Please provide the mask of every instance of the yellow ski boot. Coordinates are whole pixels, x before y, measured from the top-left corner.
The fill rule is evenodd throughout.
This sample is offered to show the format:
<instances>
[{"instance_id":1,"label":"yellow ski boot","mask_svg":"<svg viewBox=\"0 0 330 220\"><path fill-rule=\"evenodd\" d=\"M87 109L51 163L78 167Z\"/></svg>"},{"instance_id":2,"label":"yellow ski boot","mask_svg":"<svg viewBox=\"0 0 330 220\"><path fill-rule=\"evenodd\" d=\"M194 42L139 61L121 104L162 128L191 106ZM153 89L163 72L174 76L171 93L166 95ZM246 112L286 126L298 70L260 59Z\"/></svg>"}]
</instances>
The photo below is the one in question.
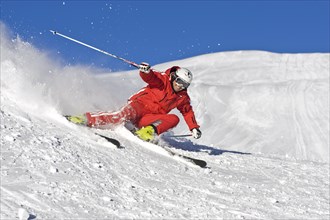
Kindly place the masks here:
<instances>
[{"instance_id":1,"label":"yellow ski boot","mask_svg":"<svg viewBox=\"0 0 330 220\"><path fill-rule=\"evenodd\" d=\"M75 124L82 125L87 125L87 119L85 115L81 115L73 116L67 115L69 116L64 116L68 119L67 120Z\"/></svg>"},{"instance_id":2,"label":"yellow ski boot","mask_svg":"<svg viewBox=\"0 0 330 220\"><path fill-rule=\"evenodd\" d=\"M155 136L157 133L156 134L155 129L152 125L148 125L150 126L143 127L135 132L135 136L136 135L141 139L145 141L152 142L154 140Z\"/></svg>"}]
</instances>

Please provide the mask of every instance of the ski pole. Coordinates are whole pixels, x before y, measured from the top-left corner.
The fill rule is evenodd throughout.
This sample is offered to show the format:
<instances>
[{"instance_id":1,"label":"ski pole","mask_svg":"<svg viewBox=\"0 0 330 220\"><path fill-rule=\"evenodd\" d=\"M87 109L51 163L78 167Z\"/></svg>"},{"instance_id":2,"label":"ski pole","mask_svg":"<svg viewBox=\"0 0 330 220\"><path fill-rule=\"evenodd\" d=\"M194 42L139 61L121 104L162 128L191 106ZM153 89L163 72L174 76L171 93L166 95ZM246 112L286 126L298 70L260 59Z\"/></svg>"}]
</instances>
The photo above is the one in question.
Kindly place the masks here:
<instances>
[{"instance_id":1,"label":"ski pole","mask_svg":"<svg viewBox=\"0 0 330 220\"><path fill-rule=\"evenodd\" d=\"M171 135L167 137L189 137L193 135L191 134L184 134L182 135Z\"/></svg>"},{"instance_id":2,"label":"ski pole","mask_svg":"<svg viewBox=\"0 0 330 220\"><path fill-rule=\"evenodd\" d=\"M123 58L107 52L105 51L92 46L67 36L56 31L50 30L50 32L54 34L75 42L82 45L95 50L102 53L112 57L120 60L133 66L137 68L139 68L139 65L134 62L127 60Z\"/></svg>"}]
</instances>

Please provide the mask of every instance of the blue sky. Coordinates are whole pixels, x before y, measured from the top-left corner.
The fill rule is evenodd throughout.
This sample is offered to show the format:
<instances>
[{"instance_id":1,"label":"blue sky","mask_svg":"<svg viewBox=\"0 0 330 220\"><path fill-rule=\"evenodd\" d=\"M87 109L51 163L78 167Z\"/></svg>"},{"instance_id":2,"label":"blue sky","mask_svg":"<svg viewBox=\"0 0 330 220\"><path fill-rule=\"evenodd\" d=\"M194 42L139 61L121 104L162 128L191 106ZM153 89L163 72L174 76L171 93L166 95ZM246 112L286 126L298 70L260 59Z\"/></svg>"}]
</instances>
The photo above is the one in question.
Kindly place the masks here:
<instances>
[{"instance_id":1,"label":"blue sky","mask_svg":"<svg viewBox=\"0 0 330 220\"><path fill-rule=\"evenodd\" d=\"M84 64L114 70L123 70L132 68L123 62L60 37L52 35L48 30L52 29L96 47L138 63L145 61L153 65L160 63L216 52L242 50L262 50L283 53L294 53L329 52L329 1L299 1L295 0L287 1L278 1L1 1L1 20L12 32L13 36L19 36L42 50L49 51L61 59L66 64Z\"/></svg>"}]
</instances>

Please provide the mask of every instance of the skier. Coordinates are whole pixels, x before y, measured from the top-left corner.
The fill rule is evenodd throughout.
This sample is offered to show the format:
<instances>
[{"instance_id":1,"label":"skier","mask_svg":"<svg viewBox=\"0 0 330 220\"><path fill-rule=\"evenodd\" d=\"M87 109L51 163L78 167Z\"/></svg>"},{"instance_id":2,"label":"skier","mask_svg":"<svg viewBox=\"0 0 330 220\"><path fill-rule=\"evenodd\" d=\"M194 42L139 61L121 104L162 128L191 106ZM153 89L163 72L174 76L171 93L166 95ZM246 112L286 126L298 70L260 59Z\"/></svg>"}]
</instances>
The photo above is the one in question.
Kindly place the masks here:
<instances>
[{"instance_id":1,"label":"skier","mask_svg":"<svg viewBox=\"0 0 330 220\"><path fill-rule=\"evenodd\" d=\"M134 133L143 140L148 141L153 141L156 136L176 126L179 122L179 117L174 114L168 114L172 109L177 108L183 116L193 137L197 139L201 137L202 133L199 128L200 127L196 121L193 109L190 103L190 98L187 92L187 89L192 81L193 77L191 72L187 69L178 66L174 66L168 69L163 73L153 70L148 63L143 62L139 66L139 73L141 77L148 85L129 98L128 102L120 111L114 112L100 112L94 113L88 112L81 116L71 116L67 118L74 123L86 125L90 127L101 127L111 124L115 125L121 123L130 122L139 129Z\"/></svg>"}]
</instances>

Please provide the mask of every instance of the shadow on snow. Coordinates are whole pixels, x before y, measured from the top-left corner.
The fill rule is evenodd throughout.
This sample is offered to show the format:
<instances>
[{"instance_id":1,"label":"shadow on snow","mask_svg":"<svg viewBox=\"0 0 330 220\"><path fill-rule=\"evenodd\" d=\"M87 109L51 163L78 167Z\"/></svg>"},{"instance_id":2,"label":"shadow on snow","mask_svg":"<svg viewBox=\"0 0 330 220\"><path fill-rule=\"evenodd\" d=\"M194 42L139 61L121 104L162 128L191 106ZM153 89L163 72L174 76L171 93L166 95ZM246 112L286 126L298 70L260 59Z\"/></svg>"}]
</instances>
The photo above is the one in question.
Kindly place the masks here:
<instances>
[{"instance_id":1,"label":"shadow on snow","mask_svg":"<svg viewBox=\"0 0 330 220\"><path fill-rule=\"evenodd\" d=\"M174 148L175 148L187 151L196 152L208 152L209 155L220 155L224 153L240 154L245 155L251 155L251 153L239 152L240 151L223 150L219 149L209 146L197 144L192 142L192 141L185 138L174 138L163 136L163 140L167 143Z\"/></svg>"}]
</instances>

